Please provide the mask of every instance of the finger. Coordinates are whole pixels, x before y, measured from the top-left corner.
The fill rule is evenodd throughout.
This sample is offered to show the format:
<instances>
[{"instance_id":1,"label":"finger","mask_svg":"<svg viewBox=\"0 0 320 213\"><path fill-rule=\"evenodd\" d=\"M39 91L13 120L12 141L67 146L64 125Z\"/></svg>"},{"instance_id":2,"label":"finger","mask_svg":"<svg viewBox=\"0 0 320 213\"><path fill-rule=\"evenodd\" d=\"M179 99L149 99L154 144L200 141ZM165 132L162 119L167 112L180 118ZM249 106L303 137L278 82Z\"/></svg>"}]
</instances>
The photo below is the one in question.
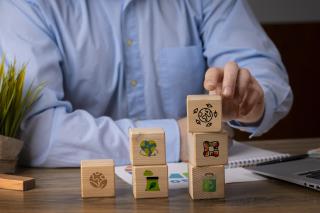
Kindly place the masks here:
<instances>
[{"instance_id":1,"label":"finger","mask_svg":"<svg viewBox=\"0 0 320 213\"><path fill-rule=\"evenodd\" d=\"M229 62L225 65L224 69L223 80L223 86L222 84L223 92L223 96L227 98L233 98L235 91L235 90L237 79L239 69L238 65L234 62Z\"/></svg>"},{"instance_id":2,"label":"finger","mask_svg":"<svg viewBox=\"0 0 320 213\"><path fill-rule=\"evenodd\" d=\"M209 91L212 91L216 89L218 85L222 78L223 74L223 70L219 68L209 68L206 73L205 76L204 84L204 88Z\"/></svg>"},{"instance_id":3,"label":"finger","mask_svg":"<svg viewBox=\"0 0 320 213\"><path fill-rule=\"evenodd\" d=\"M252 76L251 81L254 88L258 93L260 101L260 102L264 102L264 92L258 81L254 78Z\"/></svg>"},{"instance_id":4,"label":"finger","mask_svg":"<svg viewBox=\"0 0 320 213\"><path fill-rule=\"evenodd\" d=\"M238 118L239 116L239 112L240 106L239 108L239 103L238 101L234 99L226 98L222 97L222 110L223 120L226 121L234 120Z\"/></svg>"},{"instance_id":5,"label":"finger","mask_svg":"<svg viewBox=\"0 0 320 213\"><path fill-rule=\"evenodd\" d=\"M251 76L250 72L246 69L240 69L238 74L237 85L237 89L236 94L240 95L239 96L240 103L243 102L245 96L247 92L249 85L251 81Z\"/></svg>"},{"instance_id":6,"label":"finger","mask_svg":"<svg viewBox=\"0 0 320 213\"><path fill-rule=\"evenodd\" d=\"M260 90L255 86L257 85L253 84L249 87L252 87L248 90L250 91L246 94L244 101L240 104L240 114L241 116L245 116L249 114L254 108L256 106L261 103L261 102L263 98L263 94L261 94Z\"/></svg>"},{"instance_id":7,"label":"finger","mask_svg":"<svg viewBox=\"0 0 320 213\"><path fill-rule=\"evenodd\" d=\"M249 92L248 90L242 102L239 107L240 107L239 112L240 116L246 116L252 109L255 104L254 104L257 97L257 93L253 90L250 90Z\"/></svg>"},{"instance_id":8,"label":"finger","mask_svg":"<svg viewBox=\"0 0 320 213\"><path fill-rule=\"evenodd\" d=\"M222 84L223 83L219 82L214 90L209 91L209 94L212 95L221 95L222 91Z\"/></svg>"}]
</instances>

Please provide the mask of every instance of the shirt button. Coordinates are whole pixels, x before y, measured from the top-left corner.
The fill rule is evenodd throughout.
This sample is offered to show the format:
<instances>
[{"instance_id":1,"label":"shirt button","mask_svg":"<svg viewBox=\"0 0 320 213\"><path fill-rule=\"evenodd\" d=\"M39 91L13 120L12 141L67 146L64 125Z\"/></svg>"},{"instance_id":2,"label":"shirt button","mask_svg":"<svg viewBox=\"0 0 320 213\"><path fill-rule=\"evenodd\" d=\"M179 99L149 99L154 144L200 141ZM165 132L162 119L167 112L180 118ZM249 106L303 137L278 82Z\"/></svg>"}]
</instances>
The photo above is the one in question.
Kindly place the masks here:
<instances>
[{"instance_id":1,"label":"shirt button","mask_svg":"<svg viewBox=\"0 0 320 213\"><path fill-rule=\"evenodd\" d=\"M133 40L129 39L127 40L127 44L129 47L132 46L133 42Z\"/></svg>"},{"instance_id":2,"label":"shirt button","mask_svg":"<svg viewBox=\"0 0 320 213\"><path fill-rule=\"evenodd\" d=\"M135 87L137 85L137 81L135 80L131 80L131 82L130 82L132 87Z\"/></svg>"}]
</instances>

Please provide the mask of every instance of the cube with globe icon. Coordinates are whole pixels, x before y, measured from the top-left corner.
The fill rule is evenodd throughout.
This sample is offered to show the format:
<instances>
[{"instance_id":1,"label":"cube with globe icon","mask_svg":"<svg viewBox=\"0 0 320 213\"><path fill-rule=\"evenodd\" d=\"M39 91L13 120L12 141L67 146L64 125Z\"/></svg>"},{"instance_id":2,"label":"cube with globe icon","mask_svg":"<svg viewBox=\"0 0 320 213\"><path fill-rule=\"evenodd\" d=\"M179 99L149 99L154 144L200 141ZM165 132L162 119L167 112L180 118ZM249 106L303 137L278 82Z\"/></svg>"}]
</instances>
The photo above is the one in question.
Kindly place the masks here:
<instances>
[{"instance_id":1,"label":"cube with globe icon","mask_svg":"<svg viewBox=\"0 0 320 213\"><path fill-rule=\"evenodd\" d=\"M102 159L98 160L81 160L81 194L82 198L95 197L111 197L115 196L115 178L114 165L114 161L110 159Z\"/></svg>"},{"instance_id":2,"label":"cube with globe icon","mask_svg":"<svg viewBox=\"0 0 320 213\"><path fill-rule=\"evenodd\" d=\"M165 154L165 134L163 129L159 128L133 128L129 130L130 144L130 156L131 162L133 166L144 165L160 165L166 163Z\"/></svg>"}]
</instances>

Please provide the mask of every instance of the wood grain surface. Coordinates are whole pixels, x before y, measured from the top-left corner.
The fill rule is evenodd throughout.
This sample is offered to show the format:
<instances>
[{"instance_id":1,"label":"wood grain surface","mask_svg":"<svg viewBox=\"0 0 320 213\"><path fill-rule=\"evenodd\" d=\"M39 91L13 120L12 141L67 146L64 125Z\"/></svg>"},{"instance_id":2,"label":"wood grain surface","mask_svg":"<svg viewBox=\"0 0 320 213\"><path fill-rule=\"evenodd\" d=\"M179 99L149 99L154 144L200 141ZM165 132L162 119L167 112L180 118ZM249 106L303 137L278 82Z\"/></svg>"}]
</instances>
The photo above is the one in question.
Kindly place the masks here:
<instances>
[{"instance_id":1,"label":"wood grain surface","mask_svg":"<svg viewBox=\"0 0 320 213\"><path fill-rule=\"evenodd\" d=\"M132 186L128 185L118 178L116 178L116 198L99 198L81 199L80 184L80 168L64 169L60 169L20 168L17 174L36 178L37 185L35 189L24 192L5 190L0 190L0 212L31 212L35 213L40 212L133 212L155 212L159 213L164 212L257 212L319 212L320 208L320 193L309 189L292 184L272 179L255 182L226 184L225 189L225 199L213 200L201 200L193 201L190 197L187 189L169 190L169 197L167 198L134 200L132 193ZM272 150L296 154L300 154L305 152L309 149L320 147L320 138L306 139L249 142L249 144Z\"/></svg>"}]
</instances>

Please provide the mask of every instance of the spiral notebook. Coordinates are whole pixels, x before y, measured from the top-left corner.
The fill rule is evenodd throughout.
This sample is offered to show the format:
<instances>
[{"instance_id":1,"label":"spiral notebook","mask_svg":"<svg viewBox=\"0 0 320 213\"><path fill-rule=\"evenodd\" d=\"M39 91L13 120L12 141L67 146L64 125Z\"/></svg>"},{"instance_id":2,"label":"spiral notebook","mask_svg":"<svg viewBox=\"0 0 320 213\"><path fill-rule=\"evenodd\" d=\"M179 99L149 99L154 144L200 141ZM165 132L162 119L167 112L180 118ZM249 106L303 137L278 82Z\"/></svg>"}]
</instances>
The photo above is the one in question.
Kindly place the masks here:
<instances>
[{"instance_id":1,"label":"spiral notebook","mask_svg":"<svg viewBox=\"0 0 320 213\"><path fill-rule=\"evenodd\" d=\"M286 153L280 153L267 150L259 148L235 141L234 140L232 147L229 152L229 156L228 160L229 162L226 168L246 167L255 165L259 163L285 158L289 157L290 155Z\"/></svg>"}]
</instances>

